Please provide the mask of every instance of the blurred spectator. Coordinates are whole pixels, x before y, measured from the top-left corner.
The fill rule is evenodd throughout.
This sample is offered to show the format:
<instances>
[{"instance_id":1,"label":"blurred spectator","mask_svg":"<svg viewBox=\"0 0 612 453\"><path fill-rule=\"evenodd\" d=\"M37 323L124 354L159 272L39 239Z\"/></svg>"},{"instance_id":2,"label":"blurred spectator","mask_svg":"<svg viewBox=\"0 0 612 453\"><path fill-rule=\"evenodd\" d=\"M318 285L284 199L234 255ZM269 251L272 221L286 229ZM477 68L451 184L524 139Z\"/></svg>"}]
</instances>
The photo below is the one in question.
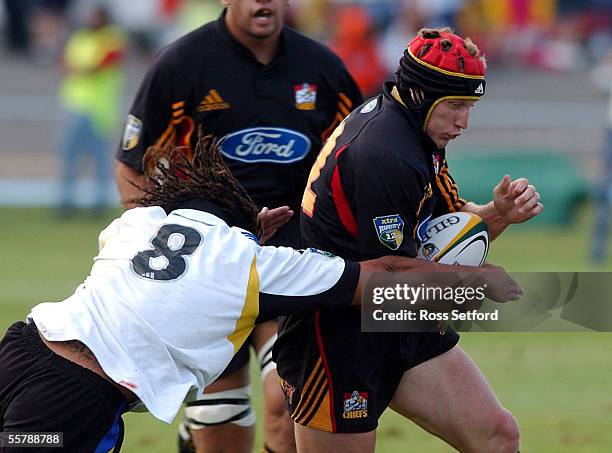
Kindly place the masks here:
<instances>
[{"instance_id":1,"label":"blurred spectator","mask_svg":"<svg viewBox=\"0 0 612 453\"><path fill-rule=\"evenodd\" d=\"M482 43L485 53L498 60L500 59L512 64L521 63L542 69L560 71L575 71L587 66L589 58L599 59L605 54L612 41L612 0L465 0L465 7L458 17L458 27L466 34ZM490 63L495 61L489 57Z\"/></svg>"},{"instance_id":2,"label":"blurred spectator","mask_svg":"<svg viewBox=\"0 0 612 453\"><path fill-rule=\"evenodd\" d=\"M386 73L378 52L378 43L371 26L371 21L366 9L358 5L340 7L337 11L337 25L336 32L330 41L329 46L343 61L354 78L365 98L380 93Z\"/></svg>"},{"instance_id":3,"label":"blurred spectator","mask_svg":"<svg viewBox=\"0 0 612 453\"><path fill-rule=\"evenodd\" d=\"M33 2L32 19L31 25L32 29L32 55L36 63L43 65L49 65L55 63L60 55L63 43L65 40L68 27L66 17L67 12L72 0L29 0Z\"/></svg>"},{"instance_id":4,"label":"blurred spectator","mask_svg":"<svg viewBox=\"0 0 612 453\"><path fill-rule=\"evenodd\" d=\"M30 9L30 2L27 0L4 0L4 5L6 14L3 28L6 35L6 44L9 50L19 53L25 53L28 49L30 44L29 25L28 25Z\"/></svg>"},{"instance_id":5,"label":"blurred spectator","mask_svg":"<svg viewBox=\"0 0 612 453\"><path fill-rule=\"evenodd\" d=\"M294 27L310 37L322 41L326 41L329 37L329 29L326 22L329 15L330 5L328 0L294 0L290 3L290 7L287 19L288 25Z\"/></svg>"},{"instance_id":6,"label":"blurred spectator","mask_svg":"<svg viewBox=\"0 0 612 453\"><path fill-rule=\"evenodd\" d=\"M130 41L139 50L146 53L153 53L166 44L165 35L174 25L178 16L185 6L186 0L104 0L120 26L129 33ZM200 3L212 0L196 0Z\"/></svg>"},{"instance_id":7,"label":"blurred spectator","mask_svg":"<svg viewBox=\"0 0 612 453\"><path fill-rule=\"evenodd\" d=\"M76 31L69 40L64 51L63 62L66 74L60 89L60 98L68 116L61 147L61 193L60 208L63 214L68 214L73 210L78 160L82 155L89 154L93 160L96 185L94 212L98 213L104 210L109 199L109 188L112 182L108 149L120 107L120 100L123 77L121 63L125 42L123 34L118 28L110 23L109 13L105 8L98 6L91 11L85 27Z\"/></svg>"},{"instance_id":8,"label":"blurred spectator","mask_svg":"<svg viewBox=\"0 0 612 453\"><path fill-rule=\"evenodd\" d=\"M610 217L612 209L612 50L609 51L606 57L592 72L592 77L596 85L607 93L609 97L609 108L606 135L602 157L603 162L601 180L597 193L596 202L596 216L595 239L592 243L592 249L591 256L593 261L597 263L603 262L606 258L610 221Z\"/></svg>"},{"instance_id":9,"label":"blurred spectator","mask_svg":"<svg viewBox=\"0 0 612 453\"><path fill-rule=\"evenodd\" d=\"M420 25L432 28L447 27L456 28L456 16L464 7L465 0L411 0L415 7L414 9L418 10L423 21Z\"/></svg>"},{"instance_id":10,"label":"blurred spectator","mask_svg":"<svg viewBox=\"0 0 612 453\"><path fill-rule=\"evenodd\" d=\"M403 0L400 5L397 11L394 19L386 30L385 30L380 43L380 55L385 67L388 76L394 74L398 66L400 58L410 39L415 35L416 31L423 27L424 21L423 15L421 9L414 0Z\"/></svg>"},{"instance_id":11,"label":"blurred spectator","mask_svg":"<svg viewBox=\"0 0 612 453\"><path fill-rule=\"evenodd\" d=\"M515 61L516 57L525 59L537 52L541 53L546 31L551 29L555 21L556 5L557 0L467 0L463 11L458 18L458 25L466 34L482 43L485 53L494 58ZM489 63L493 60L488 57Z\"/></svg>"},{"instance_id":12,"label":"blurred spectator","mask_svg":"<svg viewBox=\"0 0 612 453\"><path fill-rule=\"evenodd\" d=\"M165 13L168 20L168 26L162 38L161 44L164 46L169 44L173 41L206 23L213 21L218 17L223 9L221 3L217 0L182 0L179 8L170 13Z\"/></svg>"}]
</instances>

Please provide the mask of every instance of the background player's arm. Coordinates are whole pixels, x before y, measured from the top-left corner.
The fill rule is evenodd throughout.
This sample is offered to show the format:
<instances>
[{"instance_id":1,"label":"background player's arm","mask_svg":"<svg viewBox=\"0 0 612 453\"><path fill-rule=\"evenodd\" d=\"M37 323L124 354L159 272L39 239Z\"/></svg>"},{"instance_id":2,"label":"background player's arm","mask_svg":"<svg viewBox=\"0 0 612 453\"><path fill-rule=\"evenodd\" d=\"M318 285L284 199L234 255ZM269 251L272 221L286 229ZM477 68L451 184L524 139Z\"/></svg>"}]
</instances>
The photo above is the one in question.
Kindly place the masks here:
<instances>
[{"instance_id":1,"label":"background player's arm","mask_svg":"<svg viewBox=\"0 0 612 453\"><path fill-rule=\"evenodd\" d=\"M135 170L126 164L116 159L115 164L115 179L122 203L127 210L137 206L136 205L135 201L145 194L142 188L148 187L151 183L149 178L145 175Z\"/></svg>"},{"instance_id":2,"label":"background player's arm","mask_svg":"<svg viewBox=\"0 0 612 453\"><path fill-rule=\"evenodd\" d=\"M348 116L350 112L363 103L363 97L356 83L342 61L334 55L336 68L337 72L337 76L329 79L330 84L329 88L330 92L328 96L330 100L336 98L336 104L330 103L327 113L328 117L328 127L322 132L321 136L323 144L343 119Z\"/></svg>"},{"instance_id":3,"label":"background player's arm","mask_svg":"<svg viewBox=\"0 0 612 453\"><path fill-rule=\"evenodd\" d=\"M526 221L541 213L543 209L543 205L540 201L540 196L533 185L532 186L526 178L520 178L513 180L509 175L505 175L500 182L493 190L493 195L494 199L485 205L479 205L469 201L461 210L465 212L470 212L479 215L487 224L491 239L498 237L510 224L521 223Z\"/></svg>"},{"instance_id":4,"label":"background player's arm","mask_svg":"<svg viewBox=\"0 0 612 453\"><path fill-rule=\"evenodd\" d=\"M140 86L129 114L122 139L116 153L115 177L121 200L125 207L129 208L134 206L134 200L145 194L135 186L146 187L149 182L143 174L143 157L148 148L158 142L162 137L167 135L166 140L173 140L176 135L171 129L174 111L173 106L183 104L182 110L186 111L184 87L175 80L173 67L162 55L147 72Z\"/></svg>"}]
</instances>

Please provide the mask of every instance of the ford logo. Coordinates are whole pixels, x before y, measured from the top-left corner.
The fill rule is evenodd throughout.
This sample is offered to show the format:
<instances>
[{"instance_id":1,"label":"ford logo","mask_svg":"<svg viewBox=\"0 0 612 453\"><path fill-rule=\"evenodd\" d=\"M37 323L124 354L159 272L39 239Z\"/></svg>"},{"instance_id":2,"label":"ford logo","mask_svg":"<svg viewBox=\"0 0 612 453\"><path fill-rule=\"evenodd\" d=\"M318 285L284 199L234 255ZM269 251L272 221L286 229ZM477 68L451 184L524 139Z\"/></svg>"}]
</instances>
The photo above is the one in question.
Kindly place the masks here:
<instances>
[{"instance_id":1,"label":"ford logo","mask_svg":"<svg viewBox=\"0 0 612 453\"><path fill-rule=\"evenodd\" d=\"M230 159L251 163L262 162L281 163L285 164L302 160L309 152L312 143L307 136L292 130L281 128L267 128L263 127L242 130L226 135L220 144L220 150L222 155Z\"/></svg>"}]
</instances>

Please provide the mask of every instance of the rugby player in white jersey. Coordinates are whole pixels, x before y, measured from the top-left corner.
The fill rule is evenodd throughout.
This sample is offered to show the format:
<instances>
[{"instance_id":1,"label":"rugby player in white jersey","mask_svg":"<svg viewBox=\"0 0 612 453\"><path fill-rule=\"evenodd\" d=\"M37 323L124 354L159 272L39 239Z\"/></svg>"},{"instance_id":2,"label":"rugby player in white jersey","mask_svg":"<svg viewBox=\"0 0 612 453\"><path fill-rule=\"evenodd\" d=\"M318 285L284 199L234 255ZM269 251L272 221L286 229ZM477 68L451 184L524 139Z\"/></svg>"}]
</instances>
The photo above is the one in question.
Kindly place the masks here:
<instances>
[{"instance_id":1,"label":"rugby player in white jersey","mask_svg":"<svg viewBox=\"0 0 612 453\"><path fill-rule=\"evenodd\" d=\"M257 208L226 168L210 138L201 139L193 160L177 159L176 163L157 162L153 185L138 207L124 213L99 234L100 250L89 276L70 298L58 303L43 303L34 307L25 322L12 324L0 344L0 429L6 432L62 432L64 451L78 452L119 451L123 435L122 413L141 405L159 419L170 424L186 398L201 395L204 388L218 377L251 332L255 324L280 315L315 310L340 308L359 303L360 283L373 272L419 269L426 270L439 265L403 257L386 257L356 264L313 249L299 252L290 248L262 247L253 233L258 231ZM489 286L506 300L516 298L520 289L504 272L495 273L503 277L496 287L494 279ZM157 158L154 148L147 158Z\"/></svg>"}]
</instances>

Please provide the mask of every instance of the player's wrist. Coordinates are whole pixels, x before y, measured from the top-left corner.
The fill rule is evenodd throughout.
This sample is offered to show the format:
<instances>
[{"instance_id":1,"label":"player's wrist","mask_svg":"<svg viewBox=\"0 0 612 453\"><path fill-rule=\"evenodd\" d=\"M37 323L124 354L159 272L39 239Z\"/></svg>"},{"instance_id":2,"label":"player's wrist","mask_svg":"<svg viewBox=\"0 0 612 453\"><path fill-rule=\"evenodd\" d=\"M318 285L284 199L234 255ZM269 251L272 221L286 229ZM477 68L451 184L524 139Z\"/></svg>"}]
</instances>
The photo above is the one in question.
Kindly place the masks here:
<instances>
[{"instance_id":1,"label":"player's wrist","mask_svg":"<svg viewBox=\"0 0 612 453\"><path fill-rule=\"evenodd\" d=\"M487 226L491 240L492 240L499 236L512 222L505 211L493 200L484 205L478 205L472 202L468 202L461 211L470 212L477 215L483 219Z\"/></svg>"}]
</instances>

